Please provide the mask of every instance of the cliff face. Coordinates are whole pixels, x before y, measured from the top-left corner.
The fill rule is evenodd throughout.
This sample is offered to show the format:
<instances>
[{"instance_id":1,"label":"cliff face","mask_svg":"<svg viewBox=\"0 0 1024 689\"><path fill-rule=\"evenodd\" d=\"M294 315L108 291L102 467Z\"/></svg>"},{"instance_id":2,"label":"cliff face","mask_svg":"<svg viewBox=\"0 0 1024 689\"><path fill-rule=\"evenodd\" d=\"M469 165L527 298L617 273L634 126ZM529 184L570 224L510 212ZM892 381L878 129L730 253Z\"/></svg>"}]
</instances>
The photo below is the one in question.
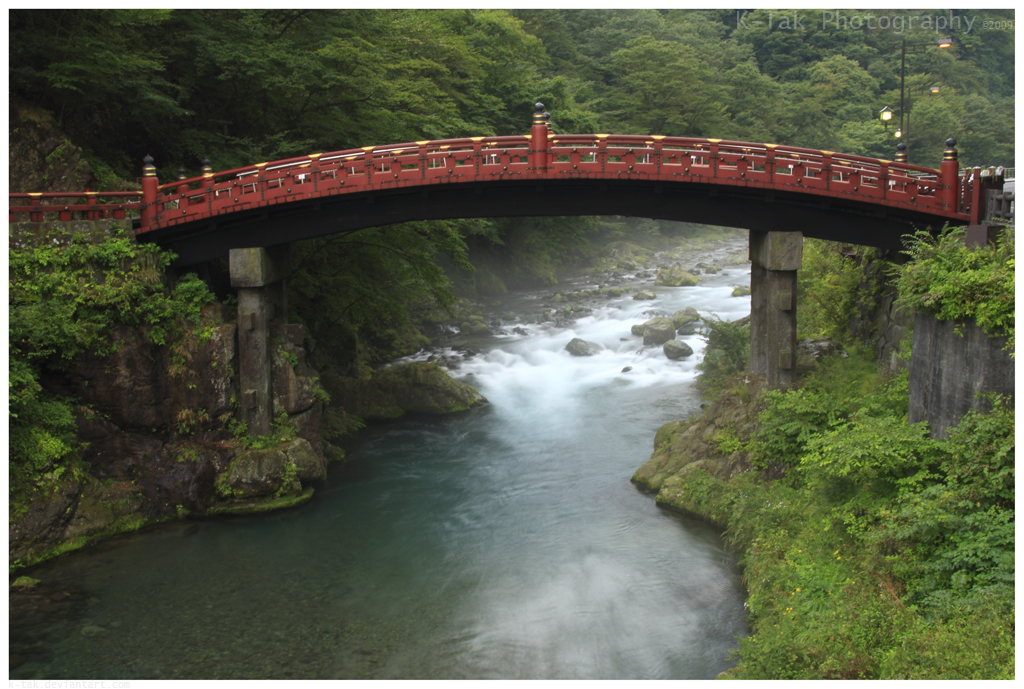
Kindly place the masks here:
<instances>
[{"instance_id":1,"label":"cliff face","mask_svg":"<svg viewBox=\"0 0 1024 689\"><path fill-rule=\"evenodd\" d=\"M1004 395L1012 401L1015 395L1014 361L1003 348L1007 341L1007 337L989 337L974 321L964 322L939 321L925 314L917 314L914 323L913 348L910 370L909 405L909 422L929 421L932 437L946 437L948 428L956 425L961 417L971 409L992 409L989 401L980 395L991 393Z\"/></svg>"},{"instance_id":2,"label":"cliff face","mask_svg":"<svg viewBox=\"0 0 1024 689\"><path fill-rule=\"evenodd\" d=\"M49 114L25 104L12 104L12 118L9 135L9 167L10 193L82 191L87 185L92 174L89 164L83 157L81 149L71 144L60 130Z\"/></svg>"},{"instance_id":3,"label":"cliff face","mask_svg":"<svg viewBox=\"0 0 1024 689\"><path fill-rule=\"evenodd\" d=\"M9 516L9 557L12 562L32 563L112 533L137 529L145 524L195 513L257 511L294 504L312 495L309 484L326 476L320 436L322 404L318 399L318 374L305 363L304 328L300 325L276 325L273 364L276 412L288 421L274 437L261 439L258 447L234 424L238 400L235 313L214 303L201 311L199 323L159 346L148 339L146 328L115 324L109 336L115 347L109 355L84 354L69 361L63 370L45 370L39 380L47 392L74 400L79 448L76 461L37 478L29 492L12 495ZM83 234L91 241L103 241L108 233L95 222L78 221L71 223L21 223L11 226L11 248L16 251L39 241L66 241L69 234ZM270 458L258 465L256 488L243 493L231 489L232 467L258 451Z\"/></svg>"}]
</instances>

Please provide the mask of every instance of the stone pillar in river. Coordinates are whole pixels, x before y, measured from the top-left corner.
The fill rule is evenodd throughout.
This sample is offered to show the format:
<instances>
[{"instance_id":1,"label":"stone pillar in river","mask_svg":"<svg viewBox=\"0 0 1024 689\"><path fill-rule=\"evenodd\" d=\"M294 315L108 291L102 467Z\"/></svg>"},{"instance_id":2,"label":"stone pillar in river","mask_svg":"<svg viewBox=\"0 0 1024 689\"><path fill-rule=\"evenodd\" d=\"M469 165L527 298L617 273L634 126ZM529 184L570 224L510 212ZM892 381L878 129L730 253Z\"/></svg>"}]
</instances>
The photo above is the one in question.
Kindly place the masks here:
<instances>
[{"instance_id":1,"label":"stone pillar in river","mask_svg":"<svg viewBox=\"0 0 1024 689\"><path fill-rule=\"evenodd\" d=\"M765 376L770 386L793 382L796 353L796 301L797 273L802 261L802 234L798 232L752 232L748 234L751 265L751 338L750 371Z\"/></svg>"},{"instance_id":2,"label":"stone pillar in river","mask_svg":"<svg viewBox=\"0 0 1024 689\"><path fill-rule=\"evenodd\" d=\"M272 253L262 248L230 249L229 259L231 284L238 292L238 350L240 374L239 378L242 414L251 435L262 435L269 432L272 413L271 380L270 323L275 317L275 312L285 319L284 280L286 257L283 252Z\"/></svg>"}]
</instances>

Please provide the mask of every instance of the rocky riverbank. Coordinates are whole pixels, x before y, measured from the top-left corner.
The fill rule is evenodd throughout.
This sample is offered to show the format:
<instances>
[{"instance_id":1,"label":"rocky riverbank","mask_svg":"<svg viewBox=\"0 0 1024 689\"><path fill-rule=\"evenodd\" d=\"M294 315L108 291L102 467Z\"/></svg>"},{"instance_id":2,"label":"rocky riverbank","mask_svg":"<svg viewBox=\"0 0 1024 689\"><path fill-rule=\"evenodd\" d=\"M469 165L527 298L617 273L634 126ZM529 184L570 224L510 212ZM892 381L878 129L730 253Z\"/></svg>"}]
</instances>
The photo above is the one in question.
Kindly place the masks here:
<instances>
[{"instance_id":1,"label":"rocky riverbank","mask_svg":"<svg viewBox=\"0 0 1024 689\"><path fill-rule=\"evenodd\" d=\"M485 304L461 299L453 315L432 321L434 347L401 361L375 370L364 368L358 376L321 375L308 364L304 327L292 323L275 326L272 348L276 422L271 434L252 443L234 420L238 401L234 311L217 303L204 309L198 331L205 335L178 343L177 348L151 344L142 329L120 326L114 334L120 344L108 357L79 357L62 374L50 374L43 380L48 391L79 400L78 436L84 447L73 471L44 474L30 489L12 496L9 518L9 557L15 568L30 565L110 536L168 520L227 514L256 513L298 505L310 498L316 483L325 477L329 461L345 456L333 443L365 424L413 414L440 414L463 411L486 401L470 386L456 380L446 371L473 355L484 338L527 335L539 328L570 326L600 303L629 294L642 301L650 287L675 284L675 276L715 274L746 261L745 240L736 232L657 253L622 241L607 246L590 270L568 281L526 309L496 301ZM687 345L675 339L676 332L690 334L699 326L698 313L663 313L653 308L645 321L636 324L645 347L660 347L669 359L689 356Z\"/></svg>"}]
</instances>

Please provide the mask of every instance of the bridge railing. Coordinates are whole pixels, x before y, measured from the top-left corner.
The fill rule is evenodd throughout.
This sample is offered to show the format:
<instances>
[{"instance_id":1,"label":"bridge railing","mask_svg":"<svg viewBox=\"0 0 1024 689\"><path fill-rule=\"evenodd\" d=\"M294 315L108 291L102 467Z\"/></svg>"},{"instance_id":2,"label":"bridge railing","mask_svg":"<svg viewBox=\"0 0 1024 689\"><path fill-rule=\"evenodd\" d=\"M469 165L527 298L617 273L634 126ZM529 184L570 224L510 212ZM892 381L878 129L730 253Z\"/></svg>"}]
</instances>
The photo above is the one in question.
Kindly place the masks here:
<instances>
[{"instance_id":1,"label":"bridge railing","mask_svg":"<svg viewBox=\"0 0 1024 689\"><path fill-rule=\"evenodd\" d=\"M141 191L114 192L103 192L83 191L79 192L16 193L9 193L9 223L24 220L32 222L42 222L48 220L69 221L75 219L97 220L104 219L117 219L139 216L143 195Z\"/></svg>"},{"instance_id":2,"label":"bridge railing","mask_svg":"<svg viewBox=\"0 0 1024 689\"><path fill-rule=\"evenodd\" d=\"M660 136L604 135L556 135L551 140L552 168L558 176L587 176L593 173L613 174L622 177L655 175L684 182L751 183L792 185L799 188L859 195L905 203L928 209L944 207L938 192L942 188L939 171L883 160L794 147L719 140Z\"/></svg>"},{"instance_id":3,"label":"bridge railing","mask_svg":"<svg viewBox=\"0 0 1024 689\"><path fill-rule=\"evenodd\" d=\"M102 217L141 213L140 233L233 212L347 193L447 183L594 177L756 187L859 200L961 218L972 215L979 204L974 176L957 177L955 150L939 171L881 159L790 146L690 137L596 134L546 134L542 128L539 135L464 138L399 143L300 156L217 172L205 167L203 175L159 185L152 174L142 179L145 192L11 194L11 217L24 212L36 219L53 212L63 219L78 211ZM79 196L85 204L66 202ZM98 203L115 199L118 203ZM23 198L29 203L16 205Z\"/></svg>"}]
</instances>

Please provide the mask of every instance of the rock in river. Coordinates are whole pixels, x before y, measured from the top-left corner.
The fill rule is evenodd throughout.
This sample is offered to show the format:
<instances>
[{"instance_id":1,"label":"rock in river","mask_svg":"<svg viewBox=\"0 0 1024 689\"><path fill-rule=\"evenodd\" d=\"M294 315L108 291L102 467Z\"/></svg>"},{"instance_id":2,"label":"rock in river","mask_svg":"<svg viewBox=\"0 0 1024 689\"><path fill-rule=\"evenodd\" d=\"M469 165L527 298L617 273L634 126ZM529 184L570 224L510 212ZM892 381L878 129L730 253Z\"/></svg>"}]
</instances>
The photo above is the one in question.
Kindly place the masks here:
<instances>
[{"instance_id":1,"label":"rock in river","mask_svg":"<svg viewBox=\"0 0 1024 689\"><path fill-rule=\"evenodd\" d=\"M656 298L656 294L648 290L640 290L634 294L633 299L636 300L652 300Z\"/></svg>"},{"instance_id":2,"label":"rock in river","mask_svg":"<svg viewBox=\"0 0 1024 689\"><path fill-rule=\"evenodd\" d=\"M692 286L698 284L699 278L687 272L678 266L668 268L663 268L658 271L655 284L667 286Z\"/></svg>"},{"instance_id":3,"label":"rock in river","mask_svg":"<svg viewBox=\"0 0 1024 689\"><path fill-rule=\"evenodd\" d=\"M692 307L688 307L683 310L672 313L671 319L676 328L679 329L685 325L691 323L698 323L700 319L699 313Z\"/></svg>"},{"instance_id":4,"label":"rock in river","mask_svg":"<svg viewBox=\"0 0 1024 689\"><path fill-rule=\"evenodd\" d=\"M594 343L588 342L579 338L574 338L566 345L565 350L575 356L592 356L600 351L600 346Z\"/></svg>"},{"instance_id":5,"label":"rock in river","mask_svg":"<svg viewBox=\"0 0 1024 689\"><path fill-rule=\"evenodd\" d=\"M692 348L682 341L673 339L664 343L663 350L667 358L674 360L687 357L693 354Z\"/></svg>"},{"instance_id":6,"label":"rock in river","mask_svg":"<svg viewBox=\"0 0 1024 689\"><path fill-rule=\"evenodd\" d=\"M669 318L661 317L657 317L649 320L643 324L643 331L644 345L660 345L674 338L676 330L674 324Z\"/></svg>"}]
</instances>

